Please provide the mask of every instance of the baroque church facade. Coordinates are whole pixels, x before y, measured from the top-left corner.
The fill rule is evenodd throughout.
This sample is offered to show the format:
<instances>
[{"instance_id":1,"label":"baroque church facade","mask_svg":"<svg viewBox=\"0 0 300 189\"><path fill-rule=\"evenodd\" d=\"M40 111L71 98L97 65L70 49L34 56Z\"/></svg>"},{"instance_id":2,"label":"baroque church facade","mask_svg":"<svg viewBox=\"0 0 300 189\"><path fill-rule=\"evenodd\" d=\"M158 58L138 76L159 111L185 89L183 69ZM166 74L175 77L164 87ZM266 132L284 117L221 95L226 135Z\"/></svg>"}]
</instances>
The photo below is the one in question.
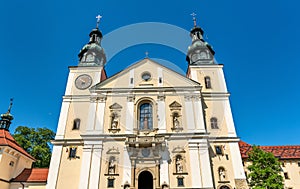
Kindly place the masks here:
<instances>
[{"instance_id":1,"label":"baroque church facade","mask_svg":"<svg viewBox=\"0 0 300 189\"><path fill-rule=\"evenodd\" d=\"M210 45L203 40L203 31L194 21L194 26L190 32L191 42L186 57L188 68L185 76L178 73L148 58L142 60L108 78L105 71L106 57L104 50L101 45L102 33L97 27L91 31L89 42L80 50L78 66L69 66L69 74L60 114L56 136L53 142L53 149L47 184L47 189L62 189L66 188L93 189L118 188L137 189L179 188L208 189L240 189L248 188L244 171L236 132L229 101L229 96L223 71L223 65L217 64L214 60L214 52Z\"/></svg>"}]
</instances>

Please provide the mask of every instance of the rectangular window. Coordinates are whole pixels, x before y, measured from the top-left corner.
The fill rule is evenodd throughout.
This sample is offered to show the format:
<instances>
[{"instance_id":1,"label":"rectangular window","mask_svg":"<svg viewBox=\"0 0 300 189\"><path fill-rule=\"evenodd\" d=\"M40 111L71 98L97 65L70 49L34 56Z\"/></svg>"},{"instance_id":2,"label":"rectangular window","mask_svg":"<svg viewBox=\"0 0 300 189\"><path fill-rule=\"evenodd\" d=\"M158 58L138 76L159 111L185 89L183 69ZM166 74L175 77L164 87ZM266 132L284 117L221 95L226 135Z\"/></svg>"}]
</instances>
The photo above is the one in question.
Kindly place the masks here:
<instances>
[{"instance_id":1,"label":"rectangular window","mask_svg":"<svg viewBox=\"0 0 300 189\"><path fill-rule=\"evenodd\" d=\"M159 83L162 83L162 77L159 77Z\"/></svg>"},{"instance_id":2,"label":"rectangular window","mask_svg":"<svg viewBox=\"0 0 300 189\"><path fill-rule=\"evenodd\" d=\"M130 84L133 84L133 78L130 78Z\"/></svg>"},{"instance_id":3,"label":"rectangular window","mask_svg":"<svg viewBox=\"0 0 300 189\"><path fill-rule=\"evenodd\" d=\"M300 167L300 162L298 162L298 167Z\"/></svg>"},{"instance_id":4,"label":"rectangular window","mask_svg":"<svg viewBox=\"0 0 300 189\"><path fill-rule=\"evenodd\" d=\"M108 179L107 187L109 188L113 188L114 186L114 179Z\"/></svg>"},{"instance_id":5,"label":"rectangular window","mask_svg":"<svg viewBox=\"0 0 300 189\"><path fill-rule=\"evenodd\" d=\"M69 158L71 159L72 158L76 158L76 156L77 148L75 147L70 147Z\"/></svg>"},{"instance_id":6,"label":"rectangular window","mask_svg":"<svg viewBox=\"0 0 300 189\"><path fill-rule=\"evenodd\" d=\"M222 146L215 146L215 150L217 155L223 155L223 153Z\"/></svg>"},{"instance_id":7,"label":"rectangular window","mask_svg":"<svg viewBox=\"0 0 300 189\"><path fill-rule=\"evenodd\" d=\"M207 89L211 89L211 81L210 76L209 78L208 76L204 78L205 82L205 86Z\"/></svg>"},{"instance_id":8,"label":"rectangular window","mask_svg":"<svg viewBox=\"0 0 300 189\"><path fill-rule=\"evenodd\" d=\"M289 179L288 173L286 171L284 174L284 178L287 179Z\"/></svg>"},{"instance_id":9,"label":"rectangular window","mask_svg":"<svg viewBox=\"0 0 300 189\"><path fill-rule=\"evenodd\" d=\"M184 186L184 180L183 179L185 178L178 178L177 177L178 187L180 187Z\"/></svg>"}]
</instances>

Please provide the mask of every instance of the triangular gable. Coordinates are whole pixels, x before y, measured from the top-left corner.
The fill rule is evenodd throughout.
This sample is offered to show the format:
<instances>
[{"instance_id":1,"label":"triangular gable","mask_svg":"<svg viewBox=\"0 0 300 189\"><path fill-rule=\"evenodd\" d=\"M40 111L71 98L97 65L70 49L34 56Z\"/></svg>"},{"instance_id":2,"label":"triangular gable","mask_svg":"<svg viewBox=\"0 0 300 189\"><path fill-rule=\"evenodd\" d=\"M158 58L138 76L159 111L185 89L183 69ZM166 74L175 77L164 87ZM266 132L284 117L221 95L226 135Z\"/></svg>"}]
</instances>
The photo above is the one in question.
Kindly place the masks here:
<instances>
[{"instance_id":1,"label":"triangular gable","mask_svg":"<svg viewBox=\"0 0 300 189\"><path fill-rule=\"evenodd\" d=\"M112 104L114 105L109 106L110 109L122 109L122 106L117 103Z\"/></svg>"},{"instance_id":2,"label":"triangular gable","mask_svg":"<svg viewBox=\"0 0 300 189\"><path fill-rule=\"evenodd\" d=\"M112 88L112 86L114 86L122 88L128 88L128 85L129 79L125 77L127 73L128 75L130 71L130 70L140 68L142 65L143 67L149 64L153 64L153 66L151 65L154 68L160 67L164 70L162 71L166 74L173 75L175 76L179 82L184 84L181 86L190 87L201 87L200 83L190 79L183 75L165 66L158 63L157 62L147 58L144 59L117 73L104 81L97 84L90 89L92 91L103 88ZM168 78L164 78L164 80L167 80L169 84L170 82L171 84L172 80ZM118 85L113 85L113 82L116 82L116 80L120 80L119 81ZM173 86L176 86L177 83L174 82ZM127 83L122 86L121 82L125 83Z\"/></svg>"}]
</instances>

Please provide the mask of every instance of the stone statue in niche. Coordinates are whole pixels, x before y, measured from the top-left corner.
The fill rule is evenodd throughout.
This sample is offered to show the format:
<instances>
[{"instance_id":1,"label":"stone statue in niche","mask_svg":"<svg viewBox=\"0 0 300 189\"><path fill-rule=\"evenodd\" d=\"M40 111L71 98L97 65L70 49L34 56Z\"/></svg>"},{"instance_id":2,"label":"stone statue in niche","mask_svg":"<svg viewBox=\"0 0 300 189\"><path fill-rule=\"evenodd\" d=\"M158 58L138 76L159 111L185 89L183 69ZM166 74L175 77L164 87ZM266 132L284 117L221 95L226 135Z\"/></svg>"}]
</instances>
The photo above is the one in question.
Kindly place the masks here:
<instances>
[{"instance_id":1,"label":"stone statue in niche","mask_svg":"<svg viewBox=\"0 0 300 189\"><path fill-rule=\"evenodd\" d=\"M173 123L174 128L179 128L180 126L178 119L178 117L176 116L174 116Z\"/></svg>"},{"instance_id":2,"label":"stone statue in niche","mask_svg":"<svg viewBox=\"0 0 300 189\"><path fill-rule=\"evenodd\" d=\"M220 167L222 168L219 168L219 180L221 181L225 181L226 180L226 176L224 168Z\"/></svg>"},{"instance_id":3,"label":"stone statue in niche","mask_svg":"<svg viewBox=\"0 0 300 189\"><path fill-rule=\"evenodd\" d=\"M183 173L183 161L181 156L177 156L176 159L176 173Z\"/></svg>"},{"instance_id":4,"label":"stone statue in niche","mask_svg":"<svg viewBox=\"0 0 300 189\"><path fill-rule=\"evenodd\" d=\"M117 115L113 114L112 119L111 125L111 129L117 129L118 125L118 119Z\"/></svg>"},{"instance_id":5,"label":"stone statue in niche","mask_svg":"<svg viewBox=\"0 0 300 189\"><path fill-rule=\"evenodd\" d=\"M115 174L115 170L116 172L115 168L116 170L115 159L113 158L111 158L109 162L108 171L109 174Z\"/></svg>"}]
</instances>

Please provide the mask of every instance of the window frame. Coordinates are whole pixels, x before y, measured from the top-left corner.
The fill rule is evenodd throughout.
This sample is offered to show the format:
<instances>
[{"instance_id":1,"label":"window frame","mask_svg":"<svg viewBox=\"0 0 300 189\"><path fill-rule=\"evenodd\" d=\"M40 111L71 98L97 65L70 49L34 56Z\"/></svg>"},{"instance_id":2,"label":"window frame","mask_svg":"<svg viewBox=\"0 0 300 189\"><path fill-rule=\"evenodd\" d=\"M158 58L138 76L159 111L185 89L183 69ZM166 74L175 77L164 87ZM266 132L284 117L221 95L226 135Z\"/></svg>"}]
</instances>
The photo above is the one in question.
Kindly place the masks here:
<instances>
[{"instance_id":1,"label":"window frame","mask_svg":"<svg viewBox=\"0 0 300 189\"><path fill-rule=\"evenodd\" d=\"M209 76L205 76L204 78L205 88L207 89L211 89L212 87L211 82L211 78Z\"/></svg>"},{"instance_id":2,"label":"window frame","mask_svg":"<svg viewBox=\"0 0 300 189\"><path fill-rule=\"evenodd\" d=\"M143 101L139 104L138 109L138 130L142 131L145 130L153 130L154 128L153 119L154 121L153 112L153 103L150 101ZM145 122L144 118L145 118L147 117L147 128L145 128L144 122ZM147 116L148 114L149 116L148 118ZM146 106L147 104L147 107L143 107Z\"/></svg>"},{"instance_id":3,"label":"window frame","mask_svg":"<svg viewBox=\"0 0 300 189\"><path fill-rule=\"evenodd\" d=\"M184 187L184 177L177 177L177 187Z\"/></svg>"},{"instance_id":4,"label":"window frame","mask_svg":"<svg viewBox=\"0 0 300 189\"><path fill-rule=\"evenodd\" d=\"M108 178L107 181L107 188L114 188L115 182L114 184L115 179L113 178Z\"/></svg>"},{"instance_id":5,"label":"window frame","mask_svg":"<svg viewBox=\"0 0 300 189\"><path fill-rule=\"evenodd\" d=\"M79 130L80 129L80 125L81 121L79 118L77 118L73 120L73 126L72 130Z\"/></svg>"},{"instance_id":6,"label":"window frame","mask_svg":"<svg viewBox=\"0 0 300 189\"><path fill-rule=\"evenodd\" d=\"M211 117L210 119L210 123L211 129L219 129L218 120L216 117Z\"/></svg>"}]
</instances>

